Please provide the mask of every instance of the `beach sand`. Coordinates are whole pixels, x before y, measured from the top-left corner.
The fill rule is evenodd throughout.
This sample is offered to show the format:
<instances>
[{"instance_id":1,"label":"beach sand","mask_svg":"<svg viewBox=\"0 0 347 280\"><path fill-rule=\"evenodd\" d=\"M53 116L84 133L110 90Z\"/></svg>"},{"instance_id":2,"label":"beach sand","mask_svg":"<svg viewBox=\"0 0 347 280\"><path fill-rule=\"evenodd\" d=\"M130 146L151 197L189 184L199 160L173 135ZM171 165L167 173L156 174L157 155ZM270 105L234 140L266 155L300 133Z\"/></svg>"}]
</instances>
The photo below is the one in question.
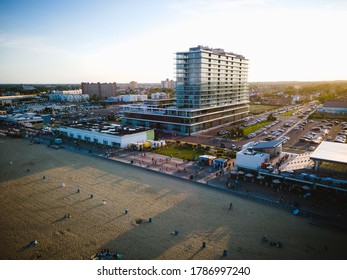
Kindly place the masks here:
<instances>
[{"instance_id":1,"label":"beach sand","mask_svg":"<svg viewBox=\"0 0 347 280\"><path fill-rule=\"evenodd\" d=\"M231 194L123 164L109 160L81 154L62 149L58 150L39 144L32 144L27 140L9 138L0 142L0 245L1 259L66 259L71 260L88 259L99 250L106 248L123 254L125 259L346 259L347 254L346 232L311 225L308 218L295 216L287 211L236 197ZM265 234L270 240L283 242L283 248L277 248L261 241ZM33 248L26 248L27 243L36 239L39 244ZM71 219L63 219L64 215L70 213ZM178 236L171 233L176 229L180 230ZM205 240L207 246L203 250L201 246ZM228 255L223 257L223 250L228 250ZM233 202L233 209L229 210L229 203ZM128 214L123 213L128 208ZM152 217L152 223L147 222Z\"/></svg>"}]
</instances>

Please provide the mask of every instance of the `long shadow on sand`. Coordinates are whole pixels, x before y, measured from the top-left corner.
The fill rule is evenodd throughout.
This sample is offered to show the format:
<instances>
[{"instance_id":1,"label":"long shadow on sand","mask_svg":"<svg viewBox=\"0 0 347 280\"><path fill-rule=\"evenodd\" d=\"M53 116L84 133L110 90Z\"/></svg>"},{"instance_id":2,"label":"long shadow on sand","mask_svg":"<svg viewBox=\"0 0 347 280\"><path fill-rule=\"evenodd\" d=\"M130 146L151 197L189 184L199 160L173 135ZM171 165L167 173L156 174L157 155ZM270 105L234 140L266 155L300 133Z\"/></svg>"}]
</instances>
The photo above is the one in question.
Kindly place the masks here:
<instances>
[{"instance_id":1,"label":"long shadow on sand","mask_svg":"<svg viewBox=\"0 0 347 280\"><path fill-rule=\"evenodd\" d=\"M25 245L20 249L16 252L22 252L26 250L35 248L37 245L37 240L35 244L34 242L36 241L31 241L31 242Z\"/></svg>"},{"instance_id":2,"label":"long shadow on sand","mask_svg":"<svg viewBox=\"0 0 347 280\"><path fill-rule=\"evenodd\" d=\"M65 221L68 219L64 217L60 217L62 218L59 218L52 222L52 224L55 224L60 222Z\"/></svg>"},{"instance_id":3,"label":"long shadow on sand","mask_svg":"<svg viewBox=\"0 0 347 280\"><path fill-rule=\"evenodd\" d=\"M99 207L104 206L104 205L105 204L101 203L97 205L88 209L85 211L83 212L85 213L90 211Z\"/></svg>"},{"instance_id":4,"label":"long shadow on sand","mask_svg":"<svg viewBox=\"0 0 347 280\"><path fill-rule=\"evenodd\" d=\"M86 198L80 201L76 202L70 205L72 206L77 204L82 203L86 201L91 200L91 198L89 197Z\"/></svg>"},{"instance_id":5,"label":"long shadow on sand","mask_svg":"<svg viewBox=\"0 0 347 280\"><path fill-rule=\"evenodd\" d=\"M180 219L180 215L174 214L171 208L153 217L152 223L144 222L137 225L135 216L129 216L130 220L126 219L126 223L131 222L133 227L121 235L100 246L100 250L108 247L110 250L122 252L126 259L140 259L149 260L161 258L168 253L172 259L182 259L182 255L175 258L169 251L172 250L176 251L175 247L178 246L177 252L184 250L185 259L194 259L199 258L199 254L205 250L201 248L202 242L207 236L215 231L215 229L220 228L220 221L217 219L208 224L202 219L198 218L187 221L186 219ZM228 238L229 231L222 231L220 238L223 239ZM223 257L223 250L214 259L232 259L229 257ZM108 224L127 214L122 214L104 223ZM193 248L185 243L190 240L195 240ZM172 207L180 209L187 206L181 206L182 201ZM172 234L175 229L180 230L178 235ZM187 250L191 250L191 252L187 254ZM189 233L187 228L189 226ZM227 247L231 246L230 243Z\"/></svg>"},{"instance_id":6,"label":"long shadow on sand","mask_svg":"<svg viewBox=\"0 0 347 280\"><path fill-rule=\"evenodd\" d=\"M71 196L78 194L79 193L76 192L72 193L58 199L58 200L62 200Z\"/></svg>"},{"instance_id":7,"label":"long shadow on sand","mask_svg":"<svg viewBox=\"0 0 347 280\"><path fill-rule=\"evenodd\" d=\"M124 215L128 215L124 213L122 214L121 214L117 216L112 219L110 219L110 220L105 223L108 224L120 218L121 217L126 216Z\"/></svg>"}]
</instances>

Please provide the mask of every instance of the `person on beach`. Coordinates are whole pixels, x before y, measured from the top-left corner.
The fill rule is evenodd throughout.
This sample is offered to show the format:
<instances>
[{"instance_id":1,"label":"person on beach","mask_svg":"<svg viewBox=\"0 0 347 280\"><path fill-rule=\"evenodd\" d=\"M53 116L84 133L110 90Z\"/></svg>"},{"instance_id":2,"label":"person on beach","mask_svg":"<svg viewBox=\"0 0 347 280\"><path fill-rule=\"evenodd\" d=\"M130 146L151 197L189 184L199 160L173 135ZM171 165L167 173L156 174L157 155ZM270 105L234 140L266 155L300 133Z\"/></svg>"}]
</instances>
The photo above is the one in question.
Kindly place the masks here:
<instances>
[{"instance_id":1,"label":"person on beach","mask_svg":"<svg viewBox=\"0 0 347 280\"><path fill-rule=\"evenodd\" d=\"M231 210L233 206L232 201L229 206L229 210Z\"/></svg>"},{"instance_id":2,"label":"person on beach","mask_svg":"<svg viewBox=\"0 0 347 280\"><path fill-rule=\"evenodd\" d=\"M35 246L39 243L38 242L37 240L34 240L30 242L27 247L30 248Z\"/></svg>"}]
</instances>

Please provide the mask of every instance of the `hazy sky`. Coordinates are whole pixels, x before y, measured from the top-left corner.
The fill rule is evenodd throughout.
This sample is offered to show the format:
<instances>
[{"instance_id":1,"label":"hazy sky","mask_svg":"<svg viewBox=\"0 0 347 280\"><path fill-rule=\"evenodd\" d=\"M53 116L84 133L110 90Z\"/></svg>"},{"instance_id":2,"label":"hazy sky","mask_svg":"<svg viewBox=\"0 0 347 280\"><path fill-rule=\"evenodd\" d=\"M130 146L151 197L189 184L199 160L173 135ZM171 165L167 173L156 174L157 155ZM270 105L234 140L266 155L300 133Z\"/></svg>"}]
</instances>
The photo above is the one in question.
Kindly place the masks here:
<instances>
[{"instance_id":1,"label":"hazy sky","mask_svg":"<svg viewBox=\"0 0 347 280\"><path fill-rule=\"evenodd\" d=\"M174 55L177 51L186 51L191 47L202 45L226 50L246 56L250 60L249 71L249 81L318 80L330 80L347 79L347 0L154 0L4 0L0 0L0 83L54 83L107 82L159 82L167 78L174 79L175 66Z\"/></svg>"}]
</instances>

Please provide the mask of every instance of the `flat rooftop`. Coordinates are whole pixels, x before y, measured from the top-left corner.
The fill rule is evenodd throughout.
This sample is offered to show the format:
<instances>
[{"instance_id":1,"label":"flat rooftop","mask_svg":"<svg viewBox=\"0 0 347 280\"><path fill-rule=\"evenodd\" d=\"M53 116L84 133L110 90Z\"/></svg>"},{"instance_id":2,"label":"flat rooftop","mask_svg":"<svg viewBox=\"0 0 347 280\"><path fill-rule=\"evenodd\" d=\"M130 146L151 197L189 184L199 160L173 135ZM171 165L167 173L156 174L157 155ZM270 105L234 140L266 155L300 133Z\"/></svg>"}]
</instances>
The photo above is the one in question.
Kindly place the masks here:
<instances>
[{"instance_id":1,"label":"flat rooftop","mask_svg":"<svg viewBox=\"0 0 347 280\"><path fill-rule=\"evenodd\" d=\"M118 124L110 122L100 122L94 121L96 122L84 122L67 125L66 127L74 128L77 129L93 131L107 134L120 136L125 135L132 134L149 130L148 128L132 126L125 126Z\"/></svg>"},{"instance_id":2,"label":"flat rooftop","mask_svg":"<svg viewBox=\"0 0 347 280\"><path fill-rule=\"evenodd\" d=\"M282 143L287 139L283 138L279 138L279 139L271 141L267 141L261 142L253 146L254 149L259 149L270 148L274 148L281 144Z\"/></svg>"},{"instance_id":3,"label":"flat rooftop","mask_svg":"<svg viewBox=\"0 0 347 280\"><path fill-rule=\"evenodd\" d=\"M347 164L347 144L333 142L323 141L316 149L313 153L312 153L310 158L314 160L319 160L343 164Z\"/></svg>"}]
</instances>

